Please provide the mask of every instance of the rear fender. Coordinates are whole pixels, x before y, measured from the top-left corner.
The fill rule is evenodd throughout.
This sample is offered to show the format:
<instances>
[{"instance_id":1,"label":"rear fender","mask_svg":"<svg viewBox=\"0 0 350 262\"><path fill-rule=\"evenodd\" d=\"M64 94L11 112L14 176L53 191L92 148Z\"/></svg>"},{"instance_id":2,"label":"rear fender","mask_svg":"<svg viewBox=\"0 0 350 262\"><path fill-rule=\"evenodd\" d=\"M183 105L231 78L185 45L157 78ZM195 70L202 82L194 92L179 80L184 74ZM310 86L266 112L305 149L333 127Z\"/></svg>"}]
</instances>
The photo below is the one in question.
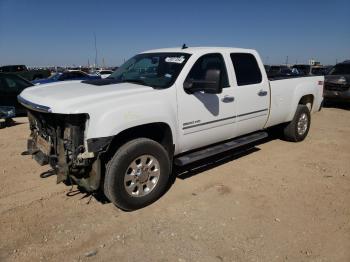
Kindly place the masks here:
<instances>
[{"instance_id":1,"label":"rear fender","mask_svg":"<svg viewBox=\"0 0 350 262\"><path fill-rule=\"evenodd\" d=\"M300 102L303 97L308 95L312 95L315 101L316 93L315 86L314 86L309 83L300 83L302 84L298 84L294 91L293 98L292 100L290 113L288 115L285 122L287 122L292 121L296 112L298 106ZM313 103L313 107L315 104L316 103Z\"/></svg>"}]
</instances>

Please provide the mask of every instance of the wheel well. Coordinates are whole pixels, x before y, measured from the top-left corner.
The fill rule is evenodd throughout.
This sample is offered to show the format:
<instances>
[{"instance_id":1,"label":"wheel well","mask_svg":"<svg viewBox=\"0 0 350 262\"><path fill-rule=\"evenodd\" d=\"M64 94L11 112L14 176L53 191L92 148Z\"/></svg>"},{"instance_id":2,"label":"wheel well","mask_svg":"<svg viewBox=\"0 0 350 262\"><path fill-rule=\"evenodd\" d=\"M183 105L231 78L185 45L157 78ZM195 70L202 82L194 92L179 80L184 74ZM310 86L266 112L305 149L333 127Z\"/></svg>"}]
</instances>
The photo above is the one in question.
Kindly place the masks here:
<instances>
[{"instance_id":1,"label":"wheel well","mask_svg":"<svg viewBox=\"0 0 350 262\"><path fill-rule=\"evenodd\" d=\"M304 105L308 106L308 107L310 111L310 113L313 105L314 100L314 96L310 94L308 95L306 95L301 98L298 104L300 105Z\"/></svg>"},{"instance_id":2,"label":"wheel well","mask_svg":"<svg viewBox=\"0 0 350 262\"><path fill-rule=\"evenodd\" d=\"M146 124L130 128L123 131L114 137L108 148L106 152L106 157L111 158L119 147L131 140L137 138L148 138L153 140L163 145L169 154L171 159L174 151L174 148L171 129L166 123L158 122L156 123Z\"/></svg>"}]
</instances>

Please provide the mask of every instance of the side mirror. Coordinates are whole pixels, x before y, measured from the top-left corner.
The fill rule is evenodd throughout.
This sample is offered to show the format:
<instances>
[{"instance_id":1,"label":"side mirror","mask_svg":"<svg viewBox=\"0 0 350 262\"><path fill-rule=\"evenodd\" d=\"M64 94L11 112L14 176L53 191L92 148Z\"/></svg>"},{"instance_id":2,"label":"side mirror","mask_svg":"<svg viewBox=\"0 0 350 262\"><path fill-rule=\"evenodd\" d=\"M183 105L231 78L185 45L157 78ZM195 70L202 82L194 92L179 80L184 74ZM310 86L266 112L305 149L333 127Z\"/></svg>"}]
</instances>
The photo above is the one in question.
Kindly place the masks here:
<instances>
[{"instance_id":1,"label":"side mirror","mask_svg":"<svg viewBox=\"0 0 350 262\"><path fill-rule=\"evenodd\" d=\"M208 69L205 76L205 80L192 80L192 79L184 81L184 90L189 93L192 93L200 91L211 94L218 94L222 92L222 90L220 80L221 71L217 69Z\"/></svg>"}]
</instances>

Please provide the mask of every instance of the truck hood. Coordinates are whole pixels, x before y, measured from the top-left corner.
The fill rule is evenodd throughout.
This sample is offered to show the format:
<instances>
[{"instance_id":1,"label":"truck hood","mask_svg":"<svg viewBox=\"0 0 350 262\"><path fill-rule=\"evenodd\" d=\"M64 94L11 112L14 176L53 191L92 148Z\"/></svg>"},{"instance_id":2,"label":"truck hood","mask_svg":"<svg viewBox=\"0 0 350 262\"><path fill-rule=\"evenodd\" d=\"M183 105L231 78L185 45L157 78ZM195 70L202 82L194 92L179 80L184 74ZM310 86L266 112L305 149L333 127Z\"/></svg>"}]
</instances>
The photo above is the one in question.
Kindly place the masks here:
<instances>
[{"instance_id":1,"label":"truck hood","mask_svg":"<svg viewBox=\"0 0 350 262\"><path fill-rule=\"evenodd\" d=\"M87 83L74 81L65 81L63 82L59 82L31 87L26 89L20 94L19 99L20 102L27 107L32 107L29 105L34 105L34 108L43 108L49 112L58 113L63 113L67 114L72 113L89 113L89 107L96 106L96 104L108 103L110 101L116 102L120 99L124 99L130 96L137 94L138 99L142 97L142 93L155 92L155 91L152 87L131 83L122 83L102 85L95 85Z\"/></svg>"}]
</instances>

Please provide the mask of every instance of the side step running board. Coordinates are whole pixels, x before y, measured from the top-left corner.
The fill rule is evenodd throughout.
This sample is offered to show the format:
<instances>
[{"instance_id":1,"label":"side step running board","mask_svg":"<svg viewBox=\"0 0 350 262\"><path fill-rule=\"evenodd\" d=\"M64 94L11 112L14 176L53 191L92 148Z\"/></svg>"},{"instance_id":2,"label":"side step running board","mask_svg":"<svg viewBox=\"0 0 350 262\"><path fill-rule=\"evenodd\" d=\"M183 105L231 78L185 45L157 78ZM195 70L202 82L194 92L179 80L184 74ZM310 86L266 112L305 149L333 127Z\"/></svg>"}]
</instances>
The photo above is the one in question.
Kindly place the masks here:
<instances>
[{"instance_id":1,"label":"side step running board","mask_svg":"<svg viewBox=\"0 0 350 262\"><path fill-rule=\"evenodd\" d=\"M201 150L197 151L175 158L174 163L179 166L183 166L193 162L201 160L211 156L213 156L223 152L237 148L257 141L267 137L268 136L267 132L257 132L259 133L255 133L235 139L227 142L210 147L205 148Z\"/></svg>"}]
</instances>

